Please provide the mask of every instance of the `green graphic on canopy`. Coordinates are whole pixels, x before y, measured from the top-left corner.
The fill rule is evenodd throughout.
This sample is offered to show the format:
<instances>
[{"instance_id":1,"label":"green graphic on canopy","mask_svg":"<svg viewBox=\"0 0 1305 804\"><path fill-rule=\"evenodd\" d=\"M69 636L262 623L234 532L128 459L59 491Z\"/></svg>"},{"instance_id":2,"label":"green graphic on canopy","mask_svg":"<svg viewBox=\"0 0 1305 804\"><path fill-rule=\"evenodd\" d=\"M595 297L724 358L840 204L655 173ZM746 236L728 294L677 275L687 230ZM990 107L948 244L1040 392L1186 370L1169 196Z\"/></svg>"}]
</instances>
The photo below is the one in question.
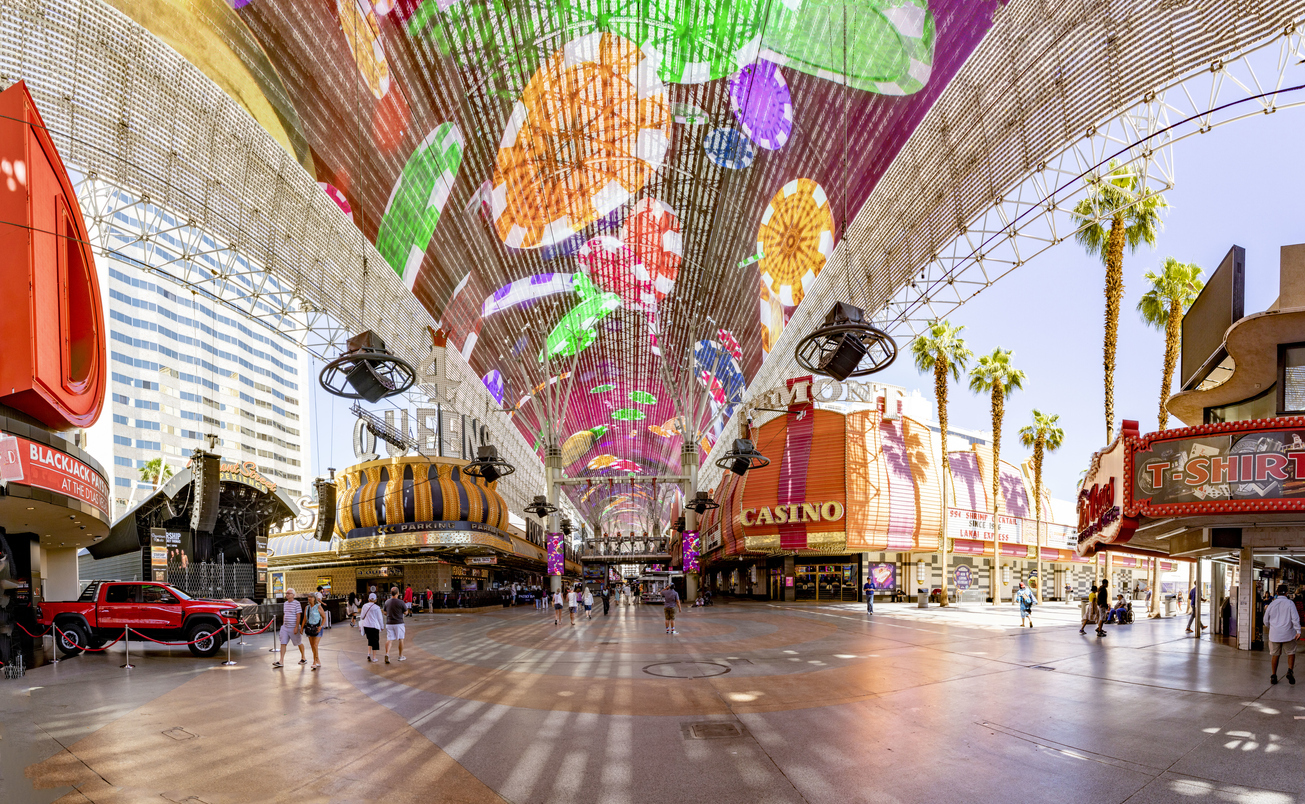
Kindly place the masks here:
<instances>
[{"instance_id":1,"label":"green graphic on canopy","mask_svg":"<svg viewBox=\"0 0 1305 804\"><path fill-rule=\"evenodd\" d=\"M617 386L610 384L602 384L593 388L590 392L595 394L608 392L615 389Z\"/></svg>"},{"instance_id":2,"label":"green graphic on canopy","mask_svg":"<svg viewBox=\"0 0 1305 804\"><path fill-rule=\"evenodd\" d=\"M907 95L918 91L928 82L932 69L936 37L935 22L926 0L863 0L858 3L847 3L842 0L802 0L798 3L772 2L762 41L761 57L795 70L859 89L886 95Z\"/></svg>"},{"instance_id":3,"label":"green graphic on canopy","mask_svg":"<svg viewBox=\"0 0 1305 804\"><path fill-rule=\"evenodd\" d=\"M694 2L663 0L637 2L607 0L599 4L608 8L608 13L599 15L600 22L646 49L651 47L662 57L658 75L667 83L697 84L727 76L756 59L768 0L698 0Z\"/></svg>"},{"instance_id":4,"label":"green graphic on canopy","mask_svg":"<svg viewBox=\"0 0 1305 804\"><path fill-rule=\"evenodd\" d=\"M657 398L648 392L636 390L630 393L631 400L637 404L648 405L652 405L657 403Z\"/></svg>"},{"instance_id":5,"label":"green graphic on canopy","mask_svg":"<svg viewBox=\"0 0 1305 804\"><path fill-rule=\"evenodd\" d=\"M573 356L591 345L597 338L596 324L621 306L621 300L617 294L597 291L584 273L577 273L574 280L574 288L581 297L581 301L563 317L547 337L544 349L538 358L541 363L545 360L545 354L551 358Z\"/></svg>"},{"instance_id":6,"label":"green graphic on canopy","mask_svg":"<svg viewBox=\"0 0 1305 804\"><path fill-rule=\"evenodd\" d=\"M632 408L624 408L613 411L611 418L618 420L641 420L646 418L646 414L642 411Z\"/></svg>"},{"instance_id":7,"label":"green graphic on canopy","mask_svg":"<svg viewBox=\"0 0 1305 804\"><path fill-rule=\"evenodd\" d=\"M609 426L604 424L605 425L597 425L589 430L595 439L601 439L607 432L610 429Z\"/></svg>"},{"instance_id":8,"label":"green graphic on canopy","mask_svg":"<svg viewBox=\"0 0 1305 804\"><path fill-rule=\"evenodd\" d=\"M444 123L433 130L411 154L391 192L376 238L376 248L388 263L404 280L410 290L413 286L461 164L464 142L461 132L454 123Z\"/></svg>"}]
</instances>

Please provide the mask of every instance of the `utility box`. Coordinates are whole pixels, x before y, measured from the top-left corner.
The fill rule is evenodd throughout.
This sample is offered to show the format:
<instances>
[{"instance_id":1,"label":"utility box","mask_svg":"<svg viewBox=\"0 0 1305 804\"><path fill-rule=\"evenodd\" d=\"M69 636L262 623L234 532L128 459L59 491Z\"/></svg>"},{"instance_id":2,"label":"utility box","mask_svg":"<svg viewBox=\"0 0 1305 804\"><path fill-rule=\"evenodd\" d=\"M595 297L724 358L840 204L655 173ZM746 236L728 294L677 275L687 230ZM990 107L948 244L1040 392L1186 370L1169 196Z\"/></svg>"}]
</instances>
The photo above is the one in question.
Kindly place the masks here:
<instances>
[{"instance_id":1,"label":"utility box","mask_svg":"<svg viewBox=\"0 0 1305 804\"><path fill-rule=\"evenodd\" d=\"M928 607L928 592L919 592L917 595L917 607L923 609Z\"/></svg>"}]
</instances>

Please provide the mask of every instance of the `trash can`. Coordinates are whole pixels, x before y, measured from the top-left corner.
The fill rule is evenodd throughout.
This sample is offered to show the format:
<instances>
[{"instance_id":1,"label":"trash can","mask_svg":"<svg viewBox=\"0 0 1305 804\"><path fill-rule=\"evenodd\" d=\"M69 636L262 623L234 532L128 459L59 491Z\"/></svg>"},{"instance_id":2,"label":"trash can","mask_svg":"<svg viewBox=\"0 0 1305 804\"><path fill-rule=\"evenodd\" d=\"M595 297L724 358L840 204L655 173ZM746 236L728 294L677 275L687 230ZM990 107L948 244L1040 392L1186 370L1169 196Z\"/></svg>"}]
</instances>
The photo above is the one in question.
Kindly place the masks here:
<instances>
[{"instance_id":1,"label":"trash can","mask_svg":"<svg viewBox=\"0 0 1305 804\"><path fill-rule=\"evenodd\" d=\"M1084 598L1080 600L1080 621L1086 621L1087 617L1088 598Z\"/></svg>"},{"instance_id":2,"label":"trash can","mask_svg":"<svg viewBox=\"0 0 1305 804\"><path fill-rule=\"evenodd\" d=\"M917 594L917 607L923 609L928 607L928 593L922 591Z\"/></svg>"},{"instance_id":3,"label":"trash can","mask_svg":"<svg viewBox=\"0 0 1305 804\"><path fill-rule=\"evenodd\" d=\"M1173 597L1166 597L1163 602L1163 616L1168 617L1174 616L1174 610L1175 602Z\"/></svg>"}]
</instances>

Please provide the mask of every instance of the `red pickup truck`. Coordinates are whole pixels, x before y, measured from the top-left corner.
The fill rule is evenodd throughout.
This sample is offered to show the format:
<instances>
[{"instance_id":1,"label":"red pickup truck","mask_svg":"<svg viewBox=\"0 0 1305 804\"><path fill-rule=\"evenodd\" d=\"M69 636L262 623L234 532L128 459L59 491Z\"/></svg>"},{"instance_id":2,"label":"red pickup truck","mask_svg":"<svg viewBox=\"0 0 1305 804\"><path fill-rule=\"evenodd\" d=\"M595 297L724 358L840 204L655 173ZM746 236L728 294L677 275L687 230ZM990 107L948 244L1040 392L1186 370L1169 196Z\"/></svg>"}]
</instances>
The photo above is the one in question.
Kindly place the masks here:
<instances>
[{"instance_id":1,"label":"red pickup truck","mask_svg":"<svg viewBox=\"0 0 1305 804\"><path fill-rule=\"evenodd\" d=\"M240 625L239 605L231 600L204 600L193 598L169 584L150 582L92 581L75 602L41 602L37 621L43 626L56 625L56 644L66 657L112 641L123 634L126 627L139 634L163 641L188 642L190 651L197 657L213 656L225 641L223 624Z\"/></svg>"}]
</instances>

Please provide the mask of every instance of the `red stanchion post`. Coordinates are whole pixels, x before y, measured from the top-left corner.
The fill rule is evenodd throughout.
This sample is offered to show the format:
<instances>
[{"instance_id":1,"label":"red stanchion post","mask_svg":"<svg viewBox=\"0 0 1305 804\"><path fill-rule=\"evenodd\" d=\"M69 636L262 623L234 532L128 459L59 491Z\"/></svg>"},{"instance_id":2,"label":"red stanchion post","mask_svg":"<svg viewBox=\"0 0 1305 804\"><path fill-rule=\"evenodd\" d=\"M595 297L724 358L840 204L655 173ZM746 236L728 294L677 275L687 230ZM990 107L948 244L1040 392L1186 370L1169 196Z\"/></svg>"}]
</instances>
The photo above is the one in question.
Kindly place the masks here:
<instances>
[{"instance_id":1,"label":"red stanchion post","mask_svg":"<svg viewBox=\"0 0 1305 804\"><path fill-rule=\"evenodd\" d=\"M224 623L224 627L226 635L227 659L224 663L220 663L224 666L233 666L238 663L231 659L230 625Z\"/></svg>"},{"instance_id":2,"label":"red stanchion post","mask_svg":"<svg viewBox=\"0 0 1305 804\"><path fill-rule=\"evenodd\" d=\"M130 627L124 627L124 637L123 639L126 652L126 664L119 666L122 668L129 669L133 669L134 665L130 663L130 650L129 643L130 645L129 635Z\"/></svg>"}]
</instances>

